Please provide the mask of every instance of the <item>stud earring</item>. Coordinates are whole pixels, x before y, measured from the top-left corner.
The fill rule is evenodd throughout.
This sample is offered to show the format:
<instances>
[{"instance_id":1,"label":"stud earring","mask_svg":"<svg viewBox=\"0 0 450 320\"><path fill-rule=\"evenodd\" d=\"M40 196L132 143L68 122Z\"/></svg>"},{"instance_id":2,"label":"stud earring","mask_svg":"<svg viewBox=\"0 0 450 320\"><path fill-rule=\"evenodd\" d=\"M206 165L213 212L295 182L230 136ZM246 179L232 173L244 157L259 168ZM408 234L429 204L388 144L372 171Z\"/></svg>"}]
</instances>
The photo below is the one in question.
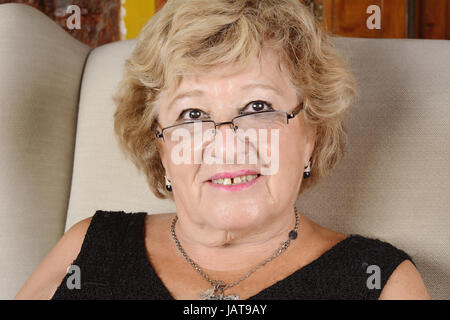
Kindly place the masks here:
<instances>
[{"instance_id":1,"label":"stud earring","mask_svg":"<svg viewBox=\"0 0 450 320\"><path fill-rule=\"evenodd\" d=\"M164 176L165 180L166 188L167 191L172 192L172 187L170 181L166 178L168 177Z\"/></svg>"},{"instance_id":2,"label":"stud earring","mask_svg":"<svg viewBox=\"0 0 450 320\"><path fill-rule=\"evenodd\" d=\"M304 178L309 178L310 176L311 166L310 168L311 164L311 161L309 161L307 166L305 167L304 174Z\"/></svg>"}]
</instances>

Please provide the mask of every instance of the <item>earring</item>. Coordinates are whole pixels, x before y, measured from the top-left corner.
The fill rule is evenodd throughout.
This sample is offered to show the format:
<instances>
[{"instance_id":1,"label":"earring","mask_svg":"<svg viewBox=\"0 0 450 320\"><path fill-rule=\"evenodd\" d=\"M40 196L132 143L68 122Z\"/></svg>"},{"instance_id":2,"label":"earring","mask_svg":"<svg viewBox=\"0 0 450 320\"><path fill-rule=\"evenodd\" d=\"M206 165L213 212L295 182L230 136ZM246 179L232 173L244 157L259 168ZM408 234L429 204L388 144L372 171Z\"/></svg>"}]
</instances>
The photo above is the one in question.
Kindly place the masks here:
<instances>
[{"instance_id":1,"label":"earring","mask_svg":"<svg viewBox=\"0 0 450 320\"><path fill-rule=\"evenodd\" d=\"M172 187L170 181L166 178L168 177L164 176L165 180L166 187L167 191L172 192Z\"/></svg>"},{"instance_id":2,"label":"earring","mask_svg":"<svg viewBox=\"0 0 450 320\"><path fill-rule=\"evenodd\" d=\"M307 166L305 167L304 174L304 178L309 178L310 176L311 166L310 168L311 162L312 161L309 161Z\"/></svg>"}]
</instances>

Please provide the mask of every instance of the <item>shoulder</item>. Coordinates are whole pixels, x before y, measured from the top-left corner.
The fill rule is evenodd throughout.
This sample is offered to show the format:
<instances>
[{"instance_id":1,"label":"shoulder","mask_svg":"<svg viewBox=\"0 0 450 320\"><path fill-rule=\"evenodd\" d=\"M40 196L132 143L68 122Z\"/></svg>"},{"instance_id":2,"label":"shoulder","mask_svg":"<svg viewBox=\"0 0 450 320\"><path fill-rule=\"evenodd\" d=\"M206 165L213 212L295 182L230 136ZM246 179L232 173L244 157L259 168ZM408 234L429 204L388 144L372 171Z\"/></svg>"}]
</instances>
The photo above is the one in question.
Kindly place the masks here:
<instances>
[{"instance_id":1,"label":"shoulder","mask_svg":"<svg viewBox=\"0 0 450 320\"><path fill-rule=\"evenodd\" d=\"M364 236L357 234L353 234L349 236L348 242L348 246L353 257L357 257L365 260L364 266L369 265L376 265L384 269L385 276L389 276L400 263L406 260L408 260L414 263L410 255L400 248L399 248L387 241L377 238Z\"/></svg>"},{"instance_id":2,"label":"shoulder","mask_svg":"<svg viewBox=\"0 0 450 320\"><path fill-rule=\"evenodd\" d=\"M115 211L111 211L97 210L93 216L84 219L76 223L70 228L66 232L60 240L67 241L78 244L81 248L81 245L86 236L105 226L110 226L113 224L117 224L117 222L125 220L132 220L137 218L146 216L146 212L133 212Z\"/></svg>"},{"instance_id":3,"label":"shoulder","mask_svg":"<svg viewBox=\"0 0 450 320\"><path fill-rule=\"evenodd\" d=\"M379 297L380 300L426 300L430 299L428 292L419 272L413 263L409 260L405 260L397 266L397 267L389 278Z\"/></svg>"},{"instance_id":4,"label":"shoulder","mask_svg":"<svg viewBox=\"0 0 450 320\"><path fill-rule=\"evenodd\" d=\"M382 290L378 298L382 300L393 299L430 299L427 290L414 261L411 256L401 249L388 242L377 239L364 237L360 235L354 235L352 240L356 244L355 248L376 261L384 268L384 273L380 266L383 284Z\"/></svg>"},{"instance_id":5,"label":"shoulder","mask_svg":"<svg viewBox=\"0 0 450 320\"><path fill-rule=\"evenodd\" d=\"M345 240L345 250L342 250L341 254L350 260L360 262L362 268L367 269L374 269L379 268L383 273L386 281L395 268L402 262L406 260L413 262L412 258L403 250L386 241L377 238L364 236L359 234L350 234Z\"/></svg>"},{"instance_id":6,"label":"shoulder","mask_svg":"<svg viewBox=\"0 0 450 320\"><path fill-rule=\"evenodd\" d=\"M89 246L89 247L93 246L97 247L105 245L106 246L110 246L112 242L116 243L115 239L119 238L131 228L139 228L140 225L145 223L147 212L136 212L114 211L97 210L91 218L89 226L86 232L86 234L82 249Z\"/></svg>"},{"instance_id":7,"label":"shoulder","mask_svg":"<svg viewBox=\"0 0 450 320\"><path fill-rule=\"evenodd\" d=\"M428 298L425 286L411 256L402 249L387 241L381 239L355 234L345 235L312 223L312 228L315 232L314 238L316 243L325 243L324 248L329 248L317 261L315 270L320 270L320 278L324 281L323 286L334 292L333 296L339 299L424 299Z\"/></svg>"},{"instance_id":8,"label":"shoulder","mask_svg":"<svg viewBox=\"0 0 450 320\"><path fill-rule=\"evenodd\" d=\"M313 222L311 230L313 230L311 237L315 243L324 243L323 248L329 248L325 251L331 251L335 257L340 259L341 262L349 261L361 263L359 267L365 268L371 265L377 265L385 270L385 272L392 272L393 270L389 270L405 260L413 261L411 257L403 250L386 241L377 238L364 236L359 234L345 234L328 229Z\"/></svg>"},{"instance_id":9,"label":"shoulder","mask_svg":"<svg viewBox=\"0 0 450 320\"><path fill-rule=\"evenodd\" d=\"M175 217L176 213L156 213L154 214L148 214L145 218L146 226L147 228L160 227L160 226L170 224L174 217Z\"/></svg>"},{"instance_id":10,"label":"shoulder","mask_svg":"<svg viewBox=\"0 0 450 320\"><path fill-rule=\"evenodd\" d=\"M164 243L165 232L170 229L171 224L176 213L160 213L156 214L150 214L145 217L145 239L147 243Z\"/></svg>"},{"instance_id":11,"label":"shoulder","mask_svg":"<svg viewBox=\"0 0 450 320\"><path fill-rule=\"evenodd\" d=\"M387 241L379 239L355 234L351 234L346 242L349 261L359 262L366 275L366 287L370 290L371 297L379 299L429 299L426 288L413 260L409 254ZM376 293L376 295L371 294Z\"/></svg>"},{"instance_id":12,"label":"shoulder","mask_svg":"<svg viewBox=\"0 0 450 320\"><path fill-rule=\"evenodd\" d=\"M93 216L91 218L96 220L105 219L103 218L122 219L130 219L135 218L140 216L144 216L144 218L147 214L147 212L137 212L115 211L97 210Z\"/></svg>"},{"instance_id":13,"label":"shoulder","mask_svg":"<svg viewBox=\"0 0 450 320\"><path fill-rule=\"evenodd\" d=\"M99 232L108 232L110 233L114 228L116 232L118 227L120 229L126 228L129 224L134 224L135 221L145 221L147 214L146 212L136 212L114 211L97 210L91 218L91 222L88 230L87 235L95 234Z\"/></svg>"},{"instance_id":14,"label":"shoulder","mask_svg":"<svg viewBox=\"0 0 450 320\"><path fill-rule=\"evenodd\" d=\"M92 219L92 216L80 221L71 227L61 238L30 276L17 294L13 299L48 299L52 296L59 284L66 274L68 268L73 262L81 250L82 244Z\"/></svg>"},{"instance_id":15,"label":"shoulder","mask_svg":"<svg viewBox=\"0 0 450 320\"><path fill-rule=\"evenodd\" d=\"M78 243L77 250L71 252L71 259L67 261L67 266L72 265L76 265L83 272L82 286L88 288L93 284L101 284L103 294L110 294L109 289L109 276L115 266L118 250L122 248L126 240L130 240L138 239L140 230L146 214L145 212L133 212L97 210L93 216L85 219L77 223L70 228L63 237L73 238ZM71 274L67 273L59 279L59 284L53 294L52 299L64 299L79 298L86 294L90 294L90 290L68 290L66 284Z\"/></svg>"}]
</instances>

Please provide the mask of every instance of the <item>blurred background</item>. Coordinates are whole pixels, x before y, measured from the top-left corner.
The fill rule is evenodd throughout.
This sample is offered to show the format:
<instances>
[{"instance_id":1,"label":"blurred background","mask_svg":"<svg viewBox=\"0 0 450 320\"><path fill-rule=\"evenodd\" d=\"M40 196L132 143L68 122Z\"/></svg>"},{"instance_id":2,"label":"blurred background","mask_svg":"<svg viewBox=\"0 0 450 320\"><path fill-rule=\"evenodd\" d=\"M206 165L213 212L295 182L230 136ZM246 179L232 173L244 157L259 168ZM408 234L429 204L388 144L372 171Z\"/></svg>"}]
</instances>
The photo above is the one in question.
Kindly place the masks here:
<instances>
[{"instance_id":1,"label":"blurred background","mask_svg":"<svg viewBox=\"0 0 450 320\"><path fill-rule=\"evenodd\" d=\"M410 38L433 39L450 39L450 0L299 0L311 9L324 28L333 34L346 37L377 38ZM136 38L141 29L154 13L164 5L167 0L24 0L0 0L0 4L5 3L23 3L34 7L43 12L74 37L92 47L119 40ZM67 13L67 8L71 5L79 5L81 16L81 29L68 30L66 22L71 13ZM367 13L367 8L374 5L378 6L381 24L379 29L369 29L365 23L375 11Z\"/></svg>"}]
</instances>

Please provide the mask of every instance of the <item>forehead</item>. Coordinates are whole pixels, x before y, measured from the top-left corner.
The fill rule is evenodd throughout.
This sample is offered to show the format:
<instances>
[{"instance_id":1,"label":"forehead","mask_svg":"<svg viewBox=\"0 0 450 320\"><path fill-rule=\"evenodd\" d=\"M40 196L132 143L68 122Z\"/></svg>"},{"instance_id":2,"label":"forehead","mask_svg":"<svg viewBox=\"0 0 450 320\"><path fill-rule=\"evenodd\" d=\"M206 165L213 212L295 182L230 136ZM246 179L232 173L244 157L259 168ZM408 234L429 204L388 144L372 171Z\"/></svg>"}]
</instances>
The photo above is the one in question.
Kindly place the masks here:
<instances>
[{"instance_id":1,"label":"forehead","mask_svg":"<svg viewBox=\"0 0 450 320\"><path fill-rule=\"evenodd\" d=\"M164 105L168 106L175 102L179 99L204 95L219 95L223 93L230 93L245 86L249 87L252 84L260 84L274 87L281 91L285 88L290 86L287 72L284 71L281 62L279 52L271 48L267 48L261 51L260 57L254 56L249 59L248 63L245 67L237 69L230 65L221 65L210 69L206 72L200 72L197 74L183 77L178 85L166 89L161 92L160 101Z\"/></svg>"}]
</instances>

